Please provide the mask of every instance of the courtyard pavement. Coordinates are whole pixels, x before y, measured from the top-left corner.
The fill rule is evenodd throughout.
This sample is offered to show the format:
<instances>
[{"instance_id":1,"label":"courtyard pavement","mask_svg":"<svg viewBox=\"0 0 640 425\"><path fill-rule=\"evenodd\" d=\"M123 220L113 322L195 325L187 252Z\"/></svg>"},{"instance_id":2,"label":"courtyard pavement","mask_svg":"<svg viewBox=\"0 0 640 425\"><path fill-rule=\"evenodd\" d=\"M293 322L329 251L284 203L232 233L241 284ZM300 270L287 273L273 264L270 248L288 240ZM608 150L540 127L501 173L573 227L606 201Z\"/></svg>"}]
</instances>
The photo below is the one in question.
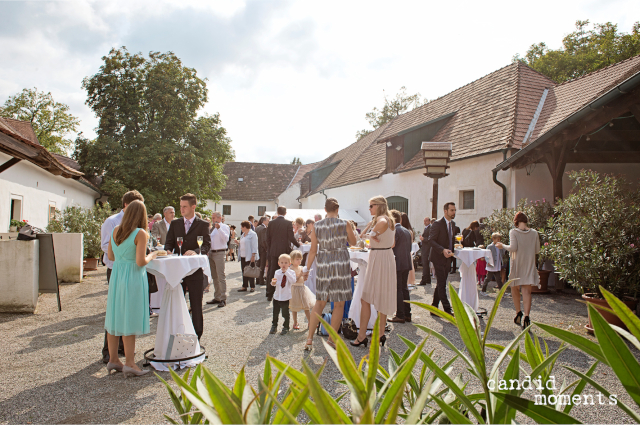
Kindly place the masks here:
<instances>
[{"instance_id":1,"label":"courtyard pavement","mask_svg":"<svg viewBox=\"0 0 640 425\"><path fill-rule=\"evenodd\" d=\"M2 388L0 395L0 423L167 423L163 415L177 416L166 389L153 373L139 378L124 379L120 372L109 376L101 359L107 291L105 268L101 266L97 272L90 272L82 283L61 285L62 312L57 311L55 294L40 295L37 313L32 315L0 314L0 381ZM241 275L239 263L231 262L227 264L228 305L221 309L208 305L204 305L204 333L202 341L210 358L203 364L230 386L239 370L245 364L248 378L254 386L263 370L267 353L299 369L303 358L316 370L329 356L317 336L315 340L313 353L305 355L303 350L306 338L306 321L301 313L301 329L284 336L268 334L271 324L271 304L266 301L264 287L260 287L253 293L239 293ZM531 319L555 325L585 335L586 309L576 294L534 295ZM596 406L577 406L570 412L585 423L632 423L618 408L607 405L597 405L596 389L587 386L584 394L594 394ZM490 342L505 345L521 330L513 324L514 311L511 297L505 297L488 338ZM567 365L585 371L594 360L569 347L560 357L554 372L558 386L566 379L571 383L575 377L560 366ZM456 329L447 322L432 317L424 310L414 307L413 321L432 328L450 338L460 349L463 345ZM418 343L426 335L411 324L394 324L386 346L402 354L406 348L398 334ZM633 405L609 367L599 366L594 377L620 399ZM320 379L322 383L336 397L347 388L335 382L341 378L335 366L330 360ZM156 319L152 319L151 334L137 339L136 359L142 364L142 353L154 345ZM451 352L434 339L426 343L426 351L435 350L434 358L450 358ZM431 303L432 287L418 286L411 294L411 299ZM469 391L474 392L479 389L460 361L453 372L470 381ZM559 342L535 328L536 335L546 337L552 352L558 348ZM491 310L495 297L480 297L480 306ZM350 347L357 363L369 350ZM387 366L389 355L385 346L380 363ZM531 423L531 419L518 415L518 423ZM498 356L490 350L488 365ZM163 379L170 380L169 373L162 372ZM459 280L458 275L451 275L451 281ZM205 301L213 298L210 293L205 295ZM342 402L348 406L348 396Z\"/></svg>"}]
</instances>

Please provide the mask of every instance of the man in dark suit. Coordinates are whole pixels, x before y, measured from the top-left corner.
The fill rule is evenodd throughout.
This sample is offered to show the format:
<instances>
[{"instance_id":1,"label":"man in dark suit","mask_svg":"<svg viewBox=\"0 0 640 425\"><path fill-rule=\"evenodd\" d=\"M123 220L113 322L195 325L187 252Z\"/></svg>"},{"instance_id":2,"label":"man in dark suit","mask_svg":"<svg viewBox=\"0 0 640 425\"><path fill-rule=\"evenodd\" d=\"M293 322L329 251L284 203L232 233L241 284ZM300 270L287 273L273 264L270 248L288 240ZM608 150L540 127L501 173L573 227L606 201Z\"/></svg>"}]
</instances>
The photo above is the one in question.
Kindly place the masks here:
<instances>
[{"instance_id":1,"label":"man in dark suit","mask_svg":"<svg viewBox=\"0 0 640 425\"><path fill-rule=\"evenodd\" d=\"M420 237L421 243L422 243L421 248L422 274L421 281L419 285L431 285L431 275L429 255L430 253L430 246L428 240L431 224L431 217L424 217L424 225L425 227L423 233Z\"/></svg>"},{"instance_id":2,"label":"man in dark suit","mask_svg":"<svg viewBox=\"0 0 640 425\"><path fill-rule=\"evenodd\" d=\"M452 310L446 294L446 288L447 278L450 269L453 252L455 225L454 220L456 212L456 208L454 202L449 202L444 205L444 217L433 222L430 229L428 242L431 249L430 256L430 260L434 265L437 282L437 286L435 290L432 305L438 308L441 301L445 312L452 314Z\"/></svg>"},{"instance_id":3,"label":"man in dark suit","mask_svg":"<svg viewBox=\"0 0 640 425\"><path fill-rule=\"evenodd\" d=\"M265 285L264 273L266 264L268 257L267 230L269 223L269 218L265 216L260 218L259 223L255 231L258 237L258 248L259 258L258 263L260 270L260 276L257 281L257 285Z\"/></svg>"},{"instance_id":4,"label":"man in dark suit","mask_svg":"<svg viewBox=\"0 0 640 425\"><path fill-rule=\"evenodd\" d=\"M277 211L278 217L271 221L267 228L267 237L266 241L268 248L269 264L268 269L266 294L268 301L272 301L273 295L276 288L270 284L278 267L278 257L282 254L288 254L292 251L291 244L299 247L300 245L294 236L292 222L285 219L286 211L286 206L278 206Z\"/></svg>"},{"instance_id":5,"label":"man in dark suit","mask_svg":"<svg viewBox=\"0 0 640 425\"><path fill-rule=\"evenodd\" d=\"M395 243L393 249L395 257L397 281L397 307L395 316L387 321L399 323L411 322L411 309L410 304L405 302L410 300L409 291L407 285L409 273L412 269L412 260L411 256L412 238L410 231L401 225L401 213L396 210L391 210L390 212L396 222L395 227Z\"/></svg>"},{"instance_id":6,"label":"man in dark suit","mask_svg":"<svg viewBox=\"0 0 640 425\"><path fill-rule=\"evenodd\" d=\"M195 216L195 211L197 203L197 199L195 195L188 193L180 197L180 209L182 218L176 219L171 222L169 230L167 234L165 245L165 250L180 254L187 256L196 255L196 250L199 250L200 254L207 255L210 249L211 243L209 231L209 223ZM192 322L197 336L200 339L203 333L203 325L202 304L204 288L203 285L204 276L201 268L194 273L184 278L182 282L183 291L189 290L190 303L192 312ZM183 238L181 249L179 248L176 240L179 236ZM198 246L197 239L198 236L202 236L203 242L201 247Z\"/></svg>"}]
</instances>

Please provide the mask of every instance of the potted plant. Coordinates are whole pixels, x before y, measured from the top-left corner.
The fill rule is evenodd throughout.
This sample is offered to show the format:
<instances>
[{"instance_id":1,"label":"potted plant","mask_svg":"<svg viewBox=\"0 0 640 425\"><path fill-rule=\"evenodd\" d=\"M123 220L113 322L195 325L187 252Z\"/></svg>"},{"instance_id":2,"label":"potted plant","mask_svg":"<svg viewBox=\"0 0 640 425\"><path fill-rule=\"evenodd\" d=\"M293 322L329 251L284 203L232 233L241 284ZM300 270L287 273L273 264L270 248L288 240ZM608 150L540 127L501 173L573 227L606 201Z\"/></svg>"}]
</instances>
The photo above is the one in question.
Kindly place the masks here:
<instances>
[{"instance_id":1,"label":"potted plant","mask_svg":"<svg viewBox=\"0 0 640 425\"><path fill-rule=\"evenodd\" d=\"M20 226L21 228L22 226L22 222L18 220L12 219L10 221L10 227L9 231L12 232L17 232Z\"/></svg>"},{"instance_id":2,"label":"potted plant","mask_svg":"<svg viewBox=\"0 0 640 425\"><path fill-rule=\"evenodd\" d=\"M554 260L557 273L580 292L584 300L597 306L609 306L600 290L600 286L626 302L631 309L635 309L637 293L640 286L640 191L629 186L622 177L610 175L602 175L590 170L582 170L569 173L573 184L573 193L557 203L556 208L557 216L550 220L547 235L546 255ZM620 326L625 326L615 315L611 315L605 310L597 310L611 323ZM587 329L591 330L590 320Z\"/></svg>"}]
</instances>

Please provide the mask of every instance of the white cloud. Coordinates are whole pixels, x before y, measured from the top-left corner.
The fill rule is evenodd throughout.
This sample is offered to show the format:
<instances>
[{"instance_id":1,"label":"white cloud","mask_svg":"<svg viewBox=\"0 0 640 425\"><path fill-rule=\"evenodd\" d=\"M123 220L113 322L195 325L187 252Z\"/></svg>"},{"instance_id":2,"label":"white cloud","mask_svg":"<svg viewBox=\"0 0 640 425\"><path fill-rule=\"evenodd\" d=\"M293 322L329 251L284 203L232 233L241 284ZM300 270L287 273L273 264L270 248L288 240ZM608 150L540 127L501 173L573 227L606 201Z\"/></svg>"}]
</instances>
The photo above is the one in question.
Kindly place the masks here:
<instances>
[{"instance_id":1,"label":"white cloud","mask_svg":"<svg viewBox=\"0 0 640 425\"><path fill-rule=\"evenodd\" d=\"M573 30L576 19L618 23L621 31L628 32L640 11L640 3L629 1L592 2L543 0L534 4L511 2L459 2L455 3L343 1L308 2L304 1L162 1L149 2L113 1L70 2L0 2L0 13L4 18L0 33L0 54L7 59L0 73L0 102L28 86L52 92L55 99L69 104L73 112L82 119L82 130L90 136L98 122L84 103L86 95L81 88L82 78L96 73L109 48L125 45L131 52L172 51L188 66L196 68L202 77L207 77L210 95L205 111L220 112L240 161L287 162L297 155L305 162L317 161L353 142L356 131L368 126L363 115L382 102L383 90L392 97L401 86L432 100L510 63L512 55L525 52L529 45L542 41L557 49L564 35Z\"/></svg>"}]
</instances>

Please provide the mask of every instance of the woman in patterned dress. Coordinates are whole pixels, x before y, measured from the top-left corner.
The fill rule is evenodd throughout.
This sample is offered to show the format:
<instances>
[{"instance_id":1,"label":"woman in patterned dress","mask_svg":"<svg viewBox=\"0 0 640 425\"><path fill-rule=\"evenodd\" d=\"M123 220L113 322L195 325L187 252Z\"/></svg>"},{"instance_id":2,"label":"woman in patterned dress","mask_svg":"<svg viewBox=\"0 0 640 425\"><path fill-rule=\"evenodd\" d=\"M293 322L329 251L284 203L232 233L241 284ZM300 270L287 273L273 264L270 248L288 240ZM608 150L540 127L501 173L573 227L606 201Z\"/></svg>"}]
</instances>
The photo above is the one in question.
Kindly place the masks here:
<instances>
[{"instance_id":1,"label":"woman in patterned dress","mask_svg":"<svg viewBox=\"0 0 640 425\"><path fill-rule=\"evenodd\" d=\"M314 258L317 264L316 277L316 302L310 317L308 338L306 343L305 350L311 350L313 341L313 335L319 322L319 318L327 302L334 302L334 308L331 320L331 325L337 332L341 324L345 301L352 300L350 260L347 244L354 245L356 240L353 230L348 221L338 218L339 204L335 198L328 198L325 203L326 218L315 223L313 230L309 235L311 240L311 249L306 264L314 264ZM331 338L329 344L335 346ZM304 274L307 279L308 271Z\"/></svg>"},{"instance_id":2,"label":"woman in patterned dress","mask_svg":"<svg viewBox=\"0 0 640 425\"><path fill-rule=\"evenodd\" d=\"M379 341L372 341L372 343L380 343L383 347L387 339L384 334L387 317L396 311L397 288L396 281L396 268L395 259L392 249L395 244L395 222L389 213L387 201L383 196L378 196L371 199L369 207L371 215L374 217L363 233L370 232L370 254L367 269L363 279L357 285L364 285L362 293L360 327L357 339L351 342L352 346L368 345L368 339L366 335L367 327L371 314L371 305L375 306L379 316L379 327L381 335Z\"/></svg>"}]
</instances>

